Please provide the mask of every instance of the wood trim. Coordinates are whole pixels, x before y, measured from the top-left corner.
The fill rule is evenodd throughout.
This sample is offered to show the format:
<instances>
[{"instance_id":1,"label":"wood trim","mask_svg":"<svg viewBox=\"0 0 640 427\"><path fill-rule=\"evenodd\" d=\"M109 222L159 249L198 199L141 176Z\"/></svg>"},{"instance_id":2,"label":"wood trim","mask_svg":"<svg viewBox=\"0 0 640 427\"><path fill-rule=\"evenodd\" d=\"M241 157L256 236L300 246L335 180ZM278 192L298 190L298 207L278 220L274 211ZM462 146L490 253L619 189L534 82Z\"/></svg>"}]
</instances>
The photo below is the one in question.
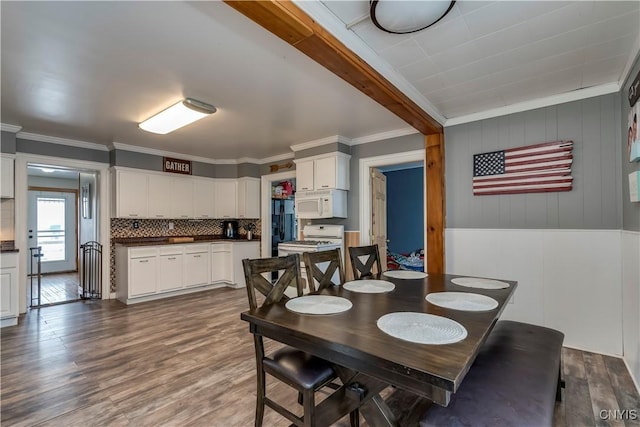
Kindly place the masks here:
<instances>
[{"instance_id":1,"label":"wood trim","mask_svg":"<svg viewBox=\"0 0 640 427\"><path fill-rule=\"evenodd\" d=\"M352 268L348 250L349 247L355 247L360 246L360 231L344 231L344 248L345 252L344 257L345 261L344 265L345 273L345 277L347 281L354 280Z\"/></svg>"},{"instance_id":2,"label":"wood trim","mask_svg":"<svg viewBox=\"0 0 640 427\"><path fill-rule=\"evenodd\" d=\"M274 0L242 1L225 0L225 3L293 46L392 112L425 135L441 133L443 130L442 125L438 122L383 76L291 2Z\"/></svg>"},{"instance_id":3,"label":"wood trim","mask_svg":"<svg viewBox=\"0 0 640 427\"><path fill-rule=\"evenodd\" d=\"M55 192L70 193L74 193L78 196L78 190L74 189L58 188L51 187L47 187L29 186L27 191L40 191Z\"/></svg>"},{"instance_id":4,"label":"wood trim","mask_svg":"<svg viewBox=\"0 0 640 427\"><path fill-rule=\"evenodd\" d=\"M445 204L444 133L440 133L425 136L425 160L426 186L426 210L425 233L427 237L427 248L425 265L427 273L445 273L445 254L444 239L445 213L446 206Z\"/></svg>"}]
</instances>

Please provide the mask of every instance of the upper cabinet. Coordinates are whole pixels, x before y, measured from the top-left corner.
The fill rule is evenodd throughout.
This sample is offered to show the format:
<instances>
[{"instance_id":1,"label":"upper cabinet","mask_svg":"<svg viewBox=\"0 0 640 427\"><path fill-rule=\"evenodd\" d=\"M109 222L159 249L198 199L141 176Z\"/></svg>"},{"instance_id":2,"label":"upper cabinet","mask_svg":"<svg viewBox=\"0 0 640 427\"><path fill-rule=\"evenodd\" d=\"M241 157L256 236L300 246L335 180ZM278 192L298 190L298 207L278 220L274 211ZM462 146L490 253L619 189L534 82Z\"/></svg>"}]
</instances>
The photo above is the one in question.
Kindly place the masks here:
<instances>
[{"instance_id":1,"label":"upper cabinet","mask_svg":"<svg viewBox=\"0 0 640 427\"><path fill-rule=\"evenodd\" d=\"M125 170L116 170L114 176L115 183L112 188L115 188L114 196L114 217L125 218L129 217L138 218L148 218L148 174L141 172Z\"/></svg>"},{"instance_id":2,"label":"upper cabinet","mask_svg":"<svg viewBox=\"0 0 640 427\"><path fill-rule=\"evenodd\" d=\"M193 214L194 218L206 219L209 218L215 218L214 200L215 194L215 183L213 179L203 178L193 178L192 182L193 188Z\"/></svg>"},{"instance_id":3,"label":"upper cabinet","mask_svg":"<svg viewBox=\"0 0 640 427\"><path fill-rule=\"evenodd\" d=\"M351 156L343 153L338 152L327 155L316 156L311 158L296 160L296 178L297 190L302 191L333 189L349 190L349 160Z\"/></svg>"},{"instance_id":4,"label":"upper cabinet","mask_svg":"<svg viewBox=\"0 0 640 427\"><path fill-rule=\"evenodd\" d=\"M14 158L5 157L1 157L0 171L1 175L0 190L0 197L5 198L14 198Z\"/></svg>"},{"instance_id":5,"label":"upper cabinet","mask_svg":"<svg viewBox=\"0 0 640 427\"><path fill-rule=\"evenodd\" d=\"M260 218L260 191L261 181L256 178L250 178L238 178L237 218Z\"/></svg>"},{"instance_id":6,"label":"upper cabinet","mask_svg":"<svg viewBox=\"0 0 640 427\"><path fill-rule=\"evenodd\" d=\"M174 177L172 183L172 192L170 196L166 197L172 206L172 217L180 219L194 218L194 201L193 178L189 177Z\"/></svg>"},{"instance_id":7,"label":"upper cabinet","mask_svg":"<svg viewBox=\"0 0 640 427\"><path fill-rule=\"evenodd\" d=\"M175 193L171 191L173 178L168 175L148 175L148 217L161 219L164 218L172 218L172 204L171 199Z\"/></svg>"},{"instance_id":8,"label":"upper cabinet","mask_svg":"<svg viewBox=\"0 0 640 427\"><path fill-rule=\"evenodd\" d=\"M237 218L237 179L222 179L215 181L215 195L214 208L215 218Z\"/></svg>"}]
</instances>

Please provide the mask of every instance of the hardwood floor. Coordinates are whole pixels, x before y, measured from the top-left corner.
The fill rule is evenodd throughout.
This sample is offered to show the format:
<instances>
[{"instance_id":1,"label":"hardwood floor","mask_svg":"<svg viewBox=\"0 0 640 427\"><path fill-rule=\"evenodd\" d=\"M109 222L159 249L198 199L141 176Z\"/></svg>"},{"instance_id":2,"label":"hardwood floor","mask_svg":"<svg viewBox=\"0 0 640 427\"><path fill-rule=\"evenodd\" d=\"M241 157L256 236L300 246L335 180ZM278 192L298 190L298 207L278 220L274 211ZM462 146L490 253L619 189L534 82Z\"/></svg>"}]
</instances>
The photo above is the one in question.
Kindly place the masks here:
<instances>
[{"instance_id":1,"label":"hardwood floor","mask_svg":"<svg viewBox=\"0 0 640 427\"><path fill-rule=\"evenodd\" d=\"M245 291L225 288L129 306L113 301L86 301L37 309L20 318L19 325L1 329L1 426L223 426L253 426L255 395L254 349L248 326L238 315L248 307ZM556 408L556 426L587 426L592 425L639 426L639 420L600 420L600 409L621 410L640 409L640 398L621 359L564 348L564 373L567 386L563 400ZM289 408L296 407L297 394L281 382L268 382L268 392ZM288 426L290 422L266 408L264 426ZM350 425L347 417L336 424L341 427ZM268 352L278 347L278 343L268 342Z\"/></svg>"},{"instance_id":2,"label":"hardwood floor","mask_svg":"<svg viewBox=\"0 0 640 427\"><path fill-rule=\"evenodd\" d=\"M72 272L68 273L60 273L41 275L41 305L54 304L71 301L75 301L79 299L78 284L79 286L79 278L77 272ZM30 301L31 287L27 286L27 294L28 301ZM34 278L34 291L38 288Z\"/></svg>"}]
</instances>

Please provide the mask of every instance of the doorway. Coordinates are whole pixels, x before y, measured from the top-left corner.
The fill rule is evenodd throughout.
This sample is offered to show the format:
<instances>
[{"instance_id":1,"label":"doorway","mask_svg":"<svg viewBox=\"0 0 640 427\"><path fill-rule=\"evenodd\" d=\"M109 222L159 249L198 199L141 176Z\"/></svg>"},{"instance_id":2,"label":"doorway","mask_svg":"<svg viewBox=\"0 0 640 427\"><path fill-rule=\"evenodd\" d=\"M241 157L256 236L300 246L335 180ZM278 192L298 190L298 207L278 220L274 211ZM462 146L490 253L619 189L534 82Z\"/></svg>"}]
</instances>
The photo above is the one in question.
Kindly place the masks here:
<instances>
[{"instance_id":1,"label":"doorway","mask_svg":"<svg viewBox=\"0 0 640 427\"><path fill-rule=\"evenodd\" d=\"M287 182L291 183L295 186L296 173L294 169L293 171L282 172L262 176L261 189L261 204L262 208L261 217L261 249L262 257L270 257L277 253L277 244L282 241L296 240L298 235L298 226L294 213L294 202L295 196L288 195L285 198L282 193L278 194L273 191L283 182Z\"/></svg>"}]
</instances>

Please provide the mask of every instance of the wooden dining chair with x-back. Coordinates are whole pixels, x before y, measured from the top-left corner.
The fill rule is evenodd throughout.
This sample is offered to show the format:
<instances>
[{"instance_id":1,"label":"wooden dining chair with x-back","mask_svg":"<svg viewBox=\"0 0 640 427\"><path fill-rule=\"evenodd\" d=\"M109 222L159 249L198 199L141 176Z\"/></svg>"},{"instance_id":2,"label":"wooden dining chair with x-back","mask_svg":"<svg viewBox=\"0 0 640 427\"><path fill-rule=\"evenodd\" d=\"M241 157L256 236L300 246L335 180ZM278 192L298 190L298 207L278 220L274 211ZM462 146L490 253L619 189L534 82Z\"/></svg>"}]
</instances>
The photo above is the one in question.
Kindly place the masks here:
<instances>
[{"instance_id":1,"label":"wooden dining chair with x-back","mask_svg":"<svg viewBox=\"0 0 640 427\"><path fill-rule=\"evenodd\" d=\"M269 407L285 417L297 426L306 427L314 426L315 391L331 383L337 376L331 364L324 360L292 347L281 348L269 356L265 355L263 336L254 333L254 341L256 356L257 380L257 393L255 427L262 426L265 405ZM298 296L302 296L303 290L300 272L300 259L297 253L288 256L262 259L244 259L243 264L250 310L258 309L257 289L265 298L260 307L290 299L284 293L288 286L295 286ZM299 417L273 400L266 396L265 374L268 374L294 388L302 396L303 416ZM274 285L265 278L262 274L285 270Z\"/></svg>"},{"instance_id":2,"label":"wooden dining chair with x-back","mask_svg":"<svg viewBox=\"0 0 640 427\"><path fill-rule=\"evenodd\" d=\"M368 246L352 247L348 248L354 279L355 280L366 279L370 279L374 278L382 272L381 262L379 253L378 244ZM376 270L373 269L375 264Z\"/></svg>"},{"instance_id":3,"label":"wooden dining chair with x-back","mask_svg":"<svg viewBox=\"0 0 640 427\"><path fill-rule=\"evenodd\" d=\"M345 274L343 266L341 251L338 247L337 249L314 252L304 252L303 256L310 292L320 291L320 290L334 286L342 285L345 281ZM323 269L323 265L327 267ZM318 286L316 287L316 281Z\"/></svg>"}]
</instances>

